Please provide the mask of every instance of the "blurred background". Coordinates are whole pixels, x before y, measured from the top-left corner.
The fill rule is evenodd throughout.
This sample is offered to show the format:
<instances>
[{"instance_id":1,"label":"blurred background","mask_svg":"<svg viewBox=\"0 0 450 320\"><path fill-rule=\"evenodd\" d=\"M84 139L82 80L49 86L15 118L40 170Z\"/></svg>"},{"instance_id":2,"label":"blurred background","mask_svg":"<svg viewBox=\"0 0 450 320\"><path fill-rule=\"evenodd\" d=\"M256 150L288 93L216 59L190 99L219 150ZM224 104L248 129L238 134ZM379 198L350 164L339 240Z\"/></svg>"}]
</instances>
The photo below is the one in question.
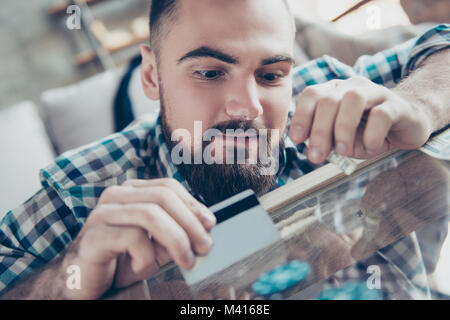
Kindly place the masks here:
<instances>
[{"instance_id":1,"label":"blurred background","mask_svg":"<svg viewBox=\"0 0 450 320\"><path fill-rule=\"evenodd\" d=\"M0 4L0 54L2 58L0 64L0 109L25 99L37 101L44 90L77 82L109 68L122 65L138 52L138 43L145 42L148 37L147 21L148 0L89 0L77 1L55 0L2 0ZM366 32L398 25L406 26L412 24L398 0L361 1L365 4L333 24L333 29L347 35L362 35ZM295 14L305 19L326 23L331 21L360 1L356 0L289 0ZM437 20L442 20L440 5L432 10L428 2L440 2L449 1L406 0L411 8L414 23L425 21L434 14ZM78 3L81 9L83 23L80 29L68 30L66 23L70 16L66 11L71 3Z\"/></svg>"},{"instance_id":2,"label":"blurred background","mask_svg":"<svg viewBox=\"0 0 450 320\"><path fill-rule=\"evenodd\" d=\"M148 18L149 0L0 0L0 219L9 210L19 205L40 188L39 170L51 162L57 155L101 138L121 129L137 116L156 114L160 103L149 101L143 94L139 77L139 44L148 42ZM288 0L296 18L297 29L296 46L296 60L298 64L327 54L351 65L363 54L373 54L414 37L433 25L450 22L450 0ZM446 257L434 272L444 275L450 268L450 240L444 244ZM450 296L450 281L434 284L441 291Z\"/></svg>"},{"instance_id":3,"label":"blurred background","mask_svg":"<svg viewBox=\"0 0 450 320\"><path fill-rule=\"evenodd\" d=\"M97 41L102 40L105 45L111 42L111 35L107 34L109 29L112 34L114 44L127 44L122 48L113 48L109 59L109 53L105 52L105 67L113 67L124 63L132 56L138 52L138 45L133 46L135 40L132 36L132 22L139 17L144 17L144 33L148 34L147 22L148 0L132 0L88 1L86 13L81 6L81 17L86 17L90 26L82 25L80 29L69 30L65 24L70 15L65 12L71 3L65 1L51 0L1 0L0 5L0 54L2 58L0 64L0 108L6 107L12 103L31 98L37 100L43 90L58 86L74 83L104 70L100 61L94 57Z\"/></svg>"}]
</instances>

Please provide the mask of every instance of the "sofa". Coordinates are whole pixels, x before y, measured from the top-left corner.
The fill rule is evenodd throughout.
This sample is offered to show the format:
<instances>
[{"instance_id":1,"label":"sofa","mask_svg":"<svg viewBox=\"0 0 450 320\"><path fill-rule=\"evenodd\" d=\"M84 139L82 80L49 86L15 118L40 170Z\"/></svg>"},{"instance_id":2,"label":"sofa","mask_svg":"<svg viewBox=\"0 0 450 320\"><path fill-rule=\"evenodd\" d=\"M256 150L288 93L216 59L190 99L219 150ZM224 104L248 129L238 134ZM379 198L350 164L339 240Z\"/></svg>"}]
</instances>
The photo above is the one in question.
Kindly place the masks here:
<instances>
[{"instance_id":1,"label":"sofa","mask_svg":"<svg viewBox=\"0 0 450 320\"><path fill-rule=\"evenodd\" d=\"M52 89L44 92L40 95L39 107L31 101L25 101L0 111L0 148L2 156L0 158L0 218L9 210L15 208L36 192L40 187L39 170L51 162L55 156L68 150L76 148L104 137L114 132L113 119L113 102L114 96L125 69L124 67L113 70L109 70L76 84L65 87ZM132 74L128 93L132 104L135 116L155 115L159 109L159 102L150 100L145 97L140 82L140 71L138 67Z\"/></svg>"}]
</instances>

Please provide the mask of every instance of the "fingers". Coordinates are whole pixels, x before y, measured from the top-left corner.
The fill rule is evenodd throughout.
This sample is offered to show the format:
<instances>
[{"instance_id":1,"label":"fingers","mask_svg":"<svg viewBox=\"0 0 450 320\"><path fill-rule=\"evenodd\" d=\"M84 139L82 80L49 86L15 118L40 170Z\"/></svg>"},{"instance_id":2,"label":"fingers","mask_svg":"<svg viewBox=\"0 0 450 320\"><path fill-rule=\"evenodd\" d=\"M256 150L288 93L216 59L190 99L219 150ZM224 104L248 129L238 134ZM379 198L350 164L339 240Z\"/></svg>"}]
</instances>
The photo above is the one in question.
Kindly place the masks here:
<instances>
[{"instance_id":1,"label":"fingers","mask_svg":"<svg viewBox=\"0 0 450 320\"><path fill-rule=\"evenodd\" d=\"M358 126L355 141L354 150L351 156L355 158L359 158L363 159L373 157L389 150L391 146L388 140L388 136L392 131L392 126L395 120L395 107L393 107L391 103L385 102L371 109L368 114L366 125L364 127Z\"/></svg>"},{"instance_id":2,"label":"fingers","mask_svg":"<svg viewBox=\"0 0 450 320\"><path fill-rule=\"evenodd\" d=\"M334 127L334 132L336 152L343 156L353 155L353 145L354 147L356 133L365 109L366 101L362 94L354 90L344 93Z\"/></svg>"},{"instance_id":3,"label":"fingers","mask_svg":"<svg viewBox=\"0 0 450 320\"><path fill-rule=\"evenodd\" d=\"M331 81L321 85L310 86L304 89L298 99L295 112L291 120L291 125L289 133L292 140L296 143L302 143L309 137L314 117L315 110L318 100L324 96L327 91L336 86L336 81Z\"/></svg>"},{"instance_id":4,"label":"fingers","mask_svg":"<svg viewBox=\"0 0 450 320\"><path fill-rule=\"evenodd\" d=\"M157 271L155 267L156 263L154 261L145 269L139 272L136 272L134 266L134 259L128 254L123 254L118 257L116 271L113 284L112 286L116 288L122 288L127 287L141 280L144 280L149 278Z\"/></svg>"},{"instance_id":5,"label":"fingers","mask_svg":"<svg viewBox=\"0 0 450 320\"><path fill-rule=\"evenodd\" d=\"M399 118L398 112L392 101L396 101L391 92L387 89L375 84L369 80L361 77L354 77L347 80L338 80L330 81L324 84L307 87L299 97L296 110L291 121L290 137L296 143L302 142L309 138L308 155L310 161L318 164L326 160L333 146L337 153L344 156L355 157L359 156L370 157L375 155L388 146L386 138L395 123ZM365 113L369 114L366 127L360 141L358 139L358 130L366 124L362 120Z\"/></svg>"},{"instance_id":6,"label":"fingers","mask_svg":"<svg viewBox=\"0 0 450 320\"><path fill-rule=\"evenodd\" d=\"M369 156L377 155L386 143L386 138L394 122L396 116L394 114L396 109L388 102L381 104L370 110L370 111L366 126L363 136L363 143L366 151Z\"/></svg>"},{"instance_id":7,"label":"fingers","mask_svg":"<svg viewBox=\"0 0 450 320\"><path fill-rule=\"evenodd\" d=\"M164 212L173 218L173 219L187 234L192 243L193 247L198 254L203 255L208 252L212 244L212 239L199 220L178 196L172 189L158 186L143 188L137 188L120 186L109 188L103 193L106 193L104 203L105 204L114 199L114 203L129 204L142 204L146 203L158 205Z\"/></svg>"},{"instance_id":8,"label":"fingers","mask_svg":"<svg viewBox=\"0 0 450 320\"><path fill-rule=\"evenodd\" d=\"M153 272L157 271L157 266L154 262L155 258L155 252L148 236L141 228L133 227L122 227L100 224L86 230L81 240L79 252L84 259L102 265L110 264L112 260L116 259L119 255L128 253L132 259L132 268L135 273L141 273L145 270L149 270Z\"/></svg>"},{"instance_id":9,"label":"fingers","mask_svg":"<svg viewBox=\"0 0 450 320\"><path fill-rule=\"evenodd\" d=\"M308 155L309 159L314 163L320 163L326 160L327 155L330 153L332 144L334 123L339 107L339 97L335 95L331 95L318 101L312 126L309 146Z\"/></svg>"},{"instance_id":10,"label":"fingers","mask_svg":"<svg viewBox=\"0 0 450 320\"><path fill-rule=\"evenodd\" d=\"M119 227L104 225L97 225L87 230L84 235L81 241L82 245L79 250L80 254L89 261L89 266L84 265L84 270L93 277L89 284L95 286L95 281L109 273L109 281L114 280L114 285L120 287L127 286L137 281L147 279L158 270L159 266L155 263L155 252L150 240L145 232L141 228L133 227ZM93 263L98 268L92 268ZM111 286L110 282L107 286Z\"/></svg>"},{"instance_id":11,"label":"fingers","mask_svg":"<svg viewBox=\"0 0 450 320\"><path fill-rule=\"evenodd\" d=\"M192 268L195 259L191 248L191 244L188 235L179 224L159 206L155 204L128 204L124 205L118 204L104 204L97 207L94 212L89 218L89 226L106 224L106 225L118 227L136 227L145 230L147 237L147 241L151 241L148 238L148 233L159 243L166 248L170 255L179 266L183 268Z\"/></svg>"},{"instance_id":12,"label":"fingers","mask_svg":"<svg viewBox=\"0 0 450 320\"><path fill-rule=\"evenodd\" d=\"M152 241L154 248L156 256L156 261L159 267L161 267L172 261L172 259L166 248L161 245L157 242L152 239Z\"/></svg>"},{"instance_id":13,"label":"fingers","mask_svg":"<svg viewBox=\"0 0 450 320\"><path fill-rule=\"evenodd\" d=\"M216 223L216 218L214 214L205 206L194 198L179 182L174 179L166 178L161 179L141 180L132 179L128 180L121 185L124 186L129 186L137 188L142 188L154 186L160 186L169 188L177 194L178 196L202 223L208 231L212 229Z\"/></svg>"}]
</instances>

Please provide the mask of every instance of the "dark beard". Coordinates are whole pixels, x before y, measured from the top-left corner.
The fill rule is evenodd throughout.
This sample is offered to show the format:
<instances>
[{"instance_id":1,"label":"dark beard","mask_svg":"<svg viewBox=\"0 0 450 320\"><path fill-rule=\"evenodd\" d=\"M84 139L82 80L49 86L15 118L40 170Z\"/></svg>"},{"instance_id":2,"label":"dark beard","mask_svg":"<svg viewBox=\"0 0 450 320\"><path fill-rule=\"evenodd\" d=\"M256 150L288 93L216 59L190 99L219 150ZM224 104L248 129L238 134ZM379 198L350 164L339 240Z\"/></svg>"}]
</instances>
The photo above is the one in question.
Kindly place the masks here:
<instances>
[{"instance_id":1,"label":"dark beard","mask_svg":"<svg viewBox=\"0 0 450 320\"><path fill-rule=\"evenodd\" d=\"M177 166L181 175L184 177L194 192L202 196L208 206L212 205L219 202L247 189L252 189L259 196L269 191L276 182L277 174L265 175L261 174L267 165L261 163L259 156L256 164L207 164L202 161L202 164L194 164L194 160L189 164L181 164ZM178 142L171 141L171 136L172 130L168 124L164 110L166 109L161 98L161 129L170 152ZM246 121L230 121L225 124L213 127L225 133L225 129L235 129L240 128L244 130L251 128L258 130L258 128ZM280 156L274 160L271 151L271 142L269 137L268 150L268 157L270 161L280 161ZM279 147L280 154L284 150L284 141L280 138ZM209 142L203 142L203 150ZM235 155L237 153L235 148Z\"/></svg>"},{"instance_id":2,"label":"dark beard","mask_svg":"<svg viewBox=\"0 0 450 320\"><path fill-rule=\"evenodd\" d=\"M179 166L180 173L184 176L193 190L193 191L201 195L208 206L212 205L228 198L238 193L251 188L256 194L261 195L267 192L275 182L274 176L270 175L261 175L260 170L260 166L256 165L228 164L197 164L185 165L183 164Z\"/></svg>"}]
</instances>

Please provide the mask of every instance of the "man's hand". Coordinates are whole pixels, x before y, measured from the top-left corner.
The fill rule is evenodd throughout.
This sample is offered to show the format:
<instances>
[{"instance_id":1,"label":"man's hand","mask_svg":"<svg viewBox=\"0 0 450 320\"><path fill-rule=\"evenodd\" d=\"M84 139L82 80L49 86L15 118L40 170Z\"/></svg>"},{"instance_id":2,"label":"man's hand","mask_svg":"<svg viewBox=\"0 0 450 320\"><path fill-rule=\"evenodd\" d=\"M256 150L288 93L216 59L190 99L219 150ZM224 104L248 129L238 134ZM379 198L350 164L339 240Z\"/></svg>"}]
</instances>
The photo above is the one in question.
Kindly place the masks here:
<instances>
[{"instance_id":1,"label":"man's hand","mask_svg":"<svg viewBox=\"0 0 450 320\"><path fill-rule=\"evenodd\" d=\"M301 94L297 102L297 107L291 121L290 136L295 143L300 143L309 138L309 160L314 163L320 163L326 160L332 148L340 155L358 158L371 158L392 148L405 149L414 149L423 145L427 140L433 131L430 116L425 111L403 95L401 90L391 90L376 84L363 77L355 77L347 80L333 80L326 83L307 87Z\"/></svg>"},{"instance_id":2,"label":"man's hand","mask_svg":"<svg viewBox=\"0 0 450 320\"><path fill-rule=\"evenodd\" d=\"M65 290L68 298L94 299L100 297L111 287L125 287L137 281L147 279L161 267L172 259L182 268L192 268L195 254L204 255L209 251L212 241L208 231L216 224L215 216L202 204L195 200L180 183L172 179L156 179L154 180L129 180L121 186L113 186L106 189L102 194L96 207L91 213L79 235L69 248L61 264L62 269L70 265L78 265L81 271L81 290Z\"/></svg>"}]
</instances>

